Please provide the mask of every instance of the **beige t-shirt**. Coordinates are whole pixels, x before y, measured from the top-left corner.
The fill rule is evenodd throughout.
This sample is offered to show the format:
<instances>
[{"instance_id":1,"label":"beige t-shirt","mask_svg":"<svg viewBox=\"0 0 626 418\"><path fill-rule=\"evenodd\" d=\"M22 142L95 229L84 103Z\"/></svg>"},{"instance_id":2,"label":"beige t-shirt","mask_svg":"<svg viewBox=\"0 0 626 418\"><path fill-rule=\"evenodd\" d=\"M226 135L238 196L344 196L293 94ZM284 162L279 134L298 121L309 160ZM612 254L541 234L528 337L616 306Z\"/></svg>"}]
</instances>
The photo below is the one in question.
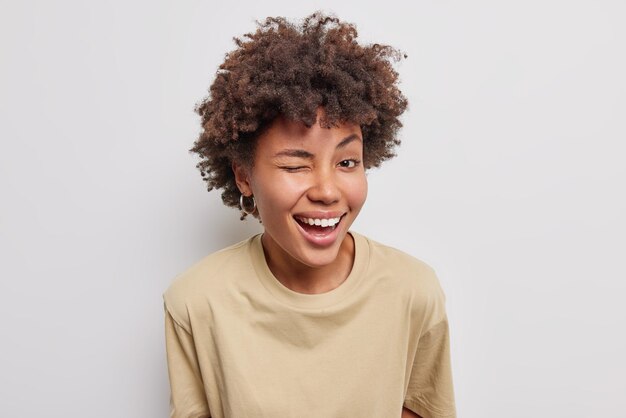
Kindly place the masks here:
<instances>
[{"instance_id":1,"label":"beige t-shirt","mask_svg":"<svg viewBox=\"0 0 626 418\"><path fill-rule=\"evenodd\" d=\"M349 417L400 418L403 405L425 418L456 417L449 354L449 338L444 296L433 270L422 262L402 252L375 242L352 232L355 242L355 259L351 273L339 287L322 294L305 294L294 292L280 283L268 269L259 235L206 257L177 277L165 294L166 345L171 392L171 417L178 418L345 418Z\"/></svg>"}]
</instances>

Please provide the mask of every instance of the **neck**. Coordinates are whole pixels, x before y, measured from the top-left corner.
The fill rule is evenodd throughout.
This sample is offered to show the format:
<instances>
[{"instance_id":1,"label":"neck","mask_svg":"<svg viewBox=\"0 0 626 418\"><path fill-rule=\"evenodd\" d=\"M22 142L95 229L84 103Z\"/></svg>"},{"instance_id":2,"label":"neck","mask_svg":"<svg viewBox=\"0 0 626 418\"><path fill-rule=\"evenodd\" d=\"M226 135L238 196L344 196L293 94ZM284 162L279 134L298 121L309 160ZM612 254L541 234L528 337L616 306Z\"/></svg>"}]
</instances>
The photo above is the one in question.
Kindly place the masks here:
<instances>
[{"instance_id":1,"label":"neck","mask_svg":"<svg viewBox=\"0 0 626 418\"><path fill-rule=\"evenodd\" d=\"M281 284L295 292L307 294L319 294L333 290L344 282L352 269L355 254L353 237L349 234L345 236L335 260L329 264L319 267L312 267L302 263L292 257L287 253L265 233L262 238L264 253L268 266L271 271Z\"/></svg>"}]
</instances>

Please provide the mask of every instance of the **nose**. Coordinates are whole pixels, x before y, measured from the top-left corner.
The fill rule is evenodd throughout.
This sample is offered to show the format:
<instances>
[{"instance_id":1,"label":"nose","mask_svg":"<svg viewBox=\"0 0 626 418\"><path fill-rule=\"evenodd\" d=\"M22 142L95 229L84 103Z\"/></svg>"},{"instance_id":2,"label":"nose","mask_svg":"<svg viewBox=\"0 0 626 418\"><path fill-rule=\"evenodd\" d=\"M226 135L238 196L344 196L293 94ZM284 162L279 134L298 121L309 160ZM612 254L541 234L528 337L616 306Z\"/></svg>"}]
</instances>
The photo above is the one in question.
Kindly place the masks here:
<instances>
[{"instance_id":1,"label":"nose","mask_svg":"<svg viewBox=\"0 0 626 418\"><path fill-rule=\"evenodd\" d=\"M312 183L308 190L307 195L310 200L314 202L318 202L327 205L333 204L340 200L341 196L341 190L337 182L335 174L332 170L317 170L314 174Z\"/></svg>"}]
</instances>

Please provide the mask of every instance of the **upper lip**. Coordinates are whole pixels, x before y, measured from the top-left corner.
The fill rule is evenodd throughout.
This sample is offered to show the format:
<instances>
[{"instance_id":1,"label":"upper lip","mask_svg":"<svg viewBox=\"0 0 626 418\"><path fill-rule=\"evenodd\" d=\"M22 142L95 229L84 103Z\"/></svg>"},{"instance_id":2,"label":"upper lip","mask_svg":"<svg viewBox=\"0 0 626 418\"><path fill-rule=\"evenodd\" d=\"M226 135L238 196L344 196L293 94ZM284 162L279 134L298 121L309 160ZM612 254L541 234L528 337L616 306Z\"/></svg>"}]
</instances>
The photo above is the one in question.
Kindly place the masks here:
<instances>
[{"instance_id":1,"label":"upper lip","mask_svg":"<svg viewBox=\"0 0 626 418\"><path fill-rule=\"evenodd\" d=\"M293 215L296 217L303 218L322 219L326 219L339 218L347 212L342 212L336 211L328 212L312 211L310 212L301 212Z\"/></svg>"}]
</instances>

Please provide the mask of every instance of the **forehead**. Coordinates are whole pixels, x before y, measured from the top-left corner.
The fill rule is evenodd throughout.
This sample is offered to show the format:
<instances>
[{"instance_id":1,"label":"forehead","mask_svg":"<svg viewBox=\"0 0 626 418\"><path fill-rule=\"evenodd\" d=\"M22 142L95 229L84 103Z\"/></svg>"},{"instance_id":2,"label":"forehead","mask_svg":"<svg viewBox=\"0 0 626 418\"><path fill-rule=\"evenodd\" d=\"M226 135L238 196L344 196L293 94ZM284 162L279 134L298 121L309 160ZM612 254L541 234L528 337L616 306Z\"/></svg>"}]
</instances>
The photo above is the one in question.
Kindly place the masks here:
<instances>
[{"instance_id":1,"label":"forehead","mask_svg":"<svg viewBox=\"0 0 626 418\"><path fill-rule=\"evenodd\" d=\"M310 127L301 122L287 119L282 116L276 119L258 139L257 147L257 151L270 151L296 147L308 149L315 148L331 147L333 148L344 139L355 134L362 140L362 134L360 126L355 123L343 123L333 127L327 128L321 126L319 121ZM357 142L361 145L361 140Z\"/></svg>"}]
</instances>

